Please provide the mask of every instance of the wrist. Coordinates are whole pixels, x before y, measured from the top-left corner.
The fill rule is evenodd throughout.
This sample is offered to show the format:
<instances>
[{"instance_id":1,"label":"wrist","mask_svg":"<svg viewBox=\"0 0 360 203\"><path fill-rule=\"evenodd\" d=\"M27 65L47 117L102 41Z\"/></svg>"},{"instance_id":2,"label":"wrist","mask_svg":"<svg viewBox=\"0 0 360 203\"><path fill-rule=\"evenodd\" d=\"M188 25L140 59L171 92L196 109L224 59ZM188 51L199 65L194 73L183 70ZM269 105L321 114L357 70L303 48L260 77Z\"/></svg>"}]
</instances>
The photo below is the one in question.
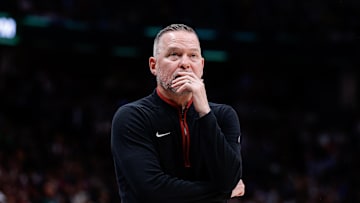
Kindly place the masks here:
<instances>
[{"instance_id":1,"label":"wrist","mask_svg":"<svg viewBox=\"0 0 360 203\"><path fill-rule=\"evenodd\" d=\"M200 118L206 115L210 112L210 108L207 109L207 110L200 112L199 111L199 116Z\"/></svg>"}]
</instances>

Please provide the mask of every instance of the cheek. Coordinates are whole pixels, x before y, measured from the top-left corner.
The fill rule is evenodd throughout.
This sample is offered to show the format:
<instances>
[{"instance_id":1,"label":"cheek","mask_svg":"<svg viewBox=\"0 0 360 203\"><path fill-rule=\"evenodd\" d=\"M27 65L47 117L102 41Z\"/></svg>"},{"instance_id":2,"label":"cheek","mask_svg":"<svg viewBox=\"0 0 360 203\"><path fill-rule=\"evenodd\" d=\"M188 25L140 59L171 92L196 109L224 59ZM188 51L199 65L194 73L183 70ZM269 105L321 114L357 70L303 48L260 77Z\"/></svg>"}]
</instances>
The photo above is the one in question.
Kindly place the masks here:
<instances>
[{"instance_id":1,"label":"cheek","mask_svg":"<svg viewBox=\"0 0 360 203\"><path fill-rule=\"evenodd\" d=\"M158 74L160 74L161 75L163 79L165 79L172 76L173 72L176 70L176 66L172 65L174 64L164 62L160 64L159 63Z\"/></svg>"},{"instance_id":2,"label":"cheek","mask_svg":"<svg viewBox=\"0 0 360 203\"><path fill-rule=\"evenodd\" d=\"M166 69L162 68L159 68L157 72L157 77L163 81L165 81L169 79L170 77L171 79L171 74L169 70L165 68Z\"/></svg>"},{"instance_id":3,"label":"cheek","mask_svg":"<svg viewBox=\"0 0 360 203\"><path fill-rule=\"evenodd\" d=\"M199 75L197 75L201 78L203 75L203 70L202 68L199 72Z\"/></svg>"},{"instance_id":4,"label":"cheek","mask_svg":"<svg viewBox=\"0 0 360 203\"><path fill-rule=\"evenodd\" d=\"M200 78L203 76L204 64L200 61L196 61L193 65L192 71Z\"/></svg>"},{"instance_id":5,"label":"cheek","mask_svg":"<svg viewBox=\"0 0 360 203\"><path fill-rule=\"evenodd\" d=\"M203 75L203 68L199 68L195 70L194 71L194 72L200 79Z\"/></svg>"}]
</instances>

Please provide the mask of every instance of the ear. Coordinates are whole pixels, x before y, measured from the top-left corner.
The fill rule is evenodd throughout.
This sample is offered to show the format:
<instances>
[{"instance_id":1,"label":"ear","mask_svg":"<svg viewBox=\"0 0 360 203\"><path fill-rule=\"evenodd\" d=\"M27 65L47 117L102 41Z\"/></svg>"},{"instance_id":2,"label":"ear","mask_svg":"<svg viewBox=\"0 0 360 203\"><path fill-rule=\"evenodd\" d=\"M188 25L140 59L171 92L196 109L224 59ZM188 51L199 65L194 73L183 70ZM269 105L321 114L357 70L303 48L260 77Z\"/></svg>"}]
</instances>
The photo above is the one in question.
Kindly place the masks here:
<instances>
[{"instance_id":1,"label":"ear","mask_svg":"<svg viewBox=\"0 0 360 203\"><path fill-rule=\"evenodd\" d=\"M152 57L149 58L149 67L152 74L156 76L156 58L152 56Z\"/></svg>"},{"instance_id":2,"label":"ear","mask_svg":"<svg viewBox=\"0 0 360 203\"><path fill-rule=\"evenodd\" d=\"M202 56L201 62L202 66L201 75L201 79L203 77L203 73L204 69L205 65L204 67L205 63L204 65L205 61L205 60Z\"/></svg>"}]
</instances>

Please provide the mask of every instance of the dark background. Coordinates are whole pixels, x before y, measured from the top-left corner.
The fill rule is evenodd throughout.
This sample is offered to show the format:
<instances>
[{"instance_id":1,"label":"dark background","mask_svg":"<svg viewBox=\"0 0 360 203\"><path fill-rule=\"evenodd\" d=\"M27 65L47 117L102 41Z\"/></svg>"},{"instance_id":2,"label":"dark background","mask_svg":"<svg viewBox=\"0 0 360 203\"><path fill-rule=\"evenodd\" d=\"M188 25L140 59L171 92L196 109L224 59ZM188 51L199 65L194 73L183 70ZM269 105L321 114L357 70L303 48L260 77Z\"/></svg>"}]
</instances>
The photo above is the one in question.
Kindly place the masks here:
<instances>
[{"instance_id":1,"label":"dark background","mask_svg":"<svg viewBox=\"0 0 360 203\"><path fill-rule=\"evenodd\" d=\"M155 81L148 68L148 58L152 53L153 33L170 23L185 23L195 28L199 33L206 64L204 77L209 100L232 105L238 111L242 133L242 146L246 194L239 202L273 203L292 202L316 203L360 202L359 172L360 167L359 152L360 127L359 106L359 49L360 1L353 0L303 1L290 0L264 1L260 0L188 2L180 1L135 1L125 2L108 0L104 1L62 0L0 0L0 12L17 20L17 42L0 41L0 202L15 203L35 202L48 203L80 203L91 202L102 203L119 202L110 150L110 130L113 113L120 105L149 94L155 88Z\"/></svg>"}]
</instances>

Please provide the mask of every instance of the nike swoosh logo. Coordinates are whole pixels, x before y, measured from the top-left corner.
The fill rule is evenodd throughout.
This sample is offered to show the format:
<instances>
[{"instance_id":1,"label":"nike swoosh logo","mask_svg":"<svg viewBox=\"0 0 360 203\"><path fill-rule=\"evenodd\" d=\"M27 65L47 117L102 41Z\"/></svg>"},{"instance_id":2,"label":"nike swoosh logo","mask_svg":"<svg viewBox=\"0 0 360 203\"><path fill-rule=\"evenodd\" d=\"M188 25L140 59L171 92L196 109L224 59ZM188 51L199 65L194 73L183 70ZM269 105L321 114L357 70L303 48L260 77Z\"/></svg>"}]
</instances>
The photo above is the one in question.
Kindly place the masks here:
<instances>
[{"instance_id":1,"label":"nike swoosh logo","mask_svg":"<svg viewBox=\"0 0 360 203\"><path fill-rule=\"evenodd\" d=\"M159 132L157 132L156 135L158 137L162 137L170 134L170 132L164 133L163 134L159 134Z\"/></svg>"}]
</instances>

